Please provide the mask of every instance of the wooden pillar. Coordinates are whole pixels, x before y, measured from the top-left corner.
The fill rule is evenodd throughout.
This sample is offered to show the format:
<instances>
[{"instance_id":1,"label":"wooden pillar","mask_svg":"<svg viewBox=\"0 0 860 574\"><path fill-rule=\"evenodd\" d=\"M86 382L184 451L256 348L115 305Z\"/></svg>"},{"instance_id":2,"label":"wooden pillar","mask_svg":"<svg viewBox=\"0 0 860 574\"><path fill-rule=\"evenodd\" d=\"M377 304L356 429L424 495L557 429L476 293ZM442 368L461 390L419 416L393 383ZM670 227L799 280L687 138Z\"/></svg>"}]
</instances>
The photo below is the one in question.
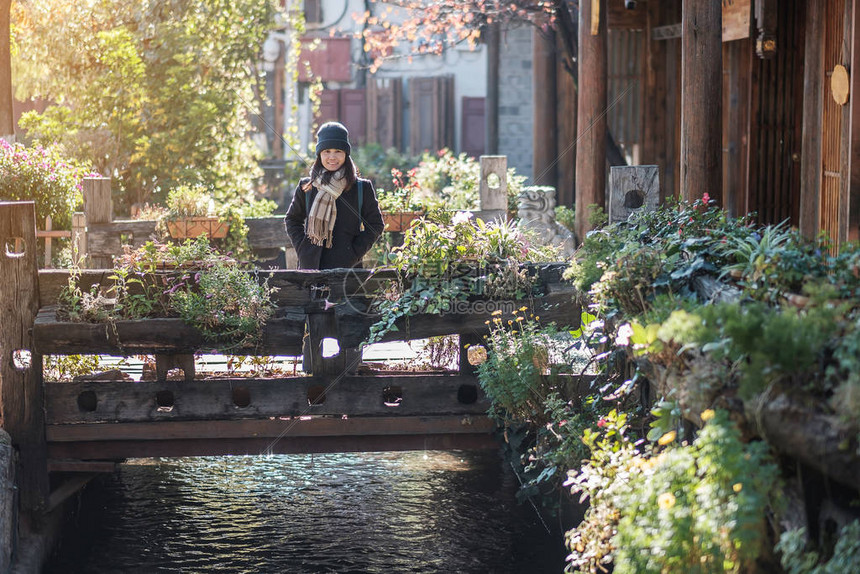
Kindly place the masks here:
<instances>
[{"instance_id":1,"label":"wooden pillar","mask_svg":"<svg viewBox=\"0 0 860 574\"><path fill-rule=\"evenodd\" d=\"M3 424L19 454L19 482L21 507L27 513L38 513L44 508L49 492L42 378L42 357L33 353L32 327L39 307L35 211L35 202L0 202L0 318L0 414ZM14 251L15 240L20 240L22 250Z\"/></svg>"},{"instance_id":2,"label":"wooden pillar","mask_svg":"<svg viewBox=\"0 0 860 574\"><path fill-rule=\"evenodd\" d=\"M670 132L667 128L669 120L667 116L667 50L666 41L654 39L652 35L652 29L665 24L664 17L665 4L661 2L647 2L646 7L647 11L645 73L645 104L643 116L643 135L642 158L643 163L656 165L665 172L668 166L665 140Z\"/></svg>"},{"instance_id":3,"label":"wooden pillar","mask_svg":"<svg viewBox=\"0 0 860 574\"><path fill-rule=\"evenodd\" d=\"M558 177L556 198L558 205L573 207L575 203L575 170L577 123L577 98L576 83L572 74L567 71L562 58L557 58L558 110L557 114L558 134L557 142L558 156L557 173Z\"/></svg>"},{"instance_id":4,"label":"wooden pillar","mask_svg":"<svg viewBox=\"0 0 860 574\"><path fill-rule=\"evenodd\" d=\"M96 177L94 178L84 178L83 185L84 212L86 217L86 226L102 223L112 223L111 179L107 178ZM91 256L87 258L89 268L102 269L111 268L113 265L112 258L105 256Z\"/></svg>"},{"instance_id":5,"label":"wooden pillar","mask_svg":"<svg viewBox=\"0 0 860 574\"><path fill-rule=\"evenodd\" d=\"M11 0L0 0L0 137L6 137L14 141L14 121L10 42L10 22Z\"/></svg>"},{"instance_id":6,"label":"wooden pillar","mask_svg":"<svg viewBox=\"0 0 860 574\"><path fill-rule=\"evenodd\" d=\"M605 210L606 164L606 147L607 129L606 112L608 103L607 66L607 0L581 0L580 4L579 21L579 41L577 127L576 186L576 239L581 242L591 227L589 223L589 205L595 204Z\"/></svg>"},{"instance_id":7,"label":"wooden pillar","mask_svg":"<svg viewBox=\"0 0 860 574\"><path fill-rule=\"evenodd\" d=\"M533 77L532 81L534 117L533 128L533 175L532 180L534 185L547 185L555 187L557 185L556 166L558 153L557 142L558 124L556 115L557 105L556 56L556 41L554 32L550 30L543 32L536 29L533 33Z\"/></svg>"},{"instance_id":8,"label":"wooden pillar","mask_svg":"<svg viewBox=\"0 0 860 574\"><path fill-rule=\"evenodd\" d=\"M681 158L681 197L688 201L700 198L706 193L716 201L720 200L722 189L721 155L722 151L722 121L721 117L722 85L722 16L720 0L684 0L682 5Z\"/></svg>"},{"instance_id":9,"label":"wooden pillar","mask_svg":"<svg viewBox=\"0 0 860 574\"><path fill-rule=\"evenodd\" d=\"M820 195L822 154L821 139L821 121L823 88L820 81L824 76L824 56L822 43L825 27L823 15L825 0L808 0L806 11L803 105L800 206L799 229L803 235L809 238L814 238L818 235L820 214Z\"/></svg>"},{"instance_id":10,"label":"wooden pillar","mask_svg":"<svg viewBox=\"0 0 860 574\"><path fill-rule=\"evenodd\" d=\"M849 169L850 182L848 202L848 241L860 241L860 98L850 96L860 93L860 39L860 0L852 0L852 28L850 38L852 49L850 70L851 88L849 97L851 134L850 138Z\"/></svg>"},{"instance_id":11,"label":"wooden pillar","mask_svg":"<svg viewBox=\"0 0 860 574\"><path fill-rule=\"evenodd\" d=\"M487 46L487 82L485 134L485 154L490 155L497 155L499 151L499 101L500 97L499 88L500 42L499 23L492 23L487 26L486 42Z\"/></svg>"}]
</instances>

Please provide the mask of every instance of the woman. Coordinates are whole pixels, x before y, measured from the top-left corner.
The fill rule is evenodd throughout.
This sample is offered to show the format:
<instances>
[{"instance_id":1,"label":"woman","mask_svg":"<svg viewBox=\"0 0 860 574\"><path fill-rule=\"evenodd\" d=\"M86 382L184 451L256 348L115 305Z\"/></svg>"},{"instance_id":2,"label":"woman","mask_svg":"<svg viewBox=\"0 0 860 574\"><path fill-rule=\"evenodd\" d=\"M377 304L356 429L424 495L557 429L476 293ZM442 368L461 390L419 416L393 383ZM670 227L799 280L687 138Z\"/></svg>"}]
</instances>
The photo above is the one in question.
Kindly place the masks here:
<instances>
[{"instance_id":1,"label":"woman","mask_svg":"<svg viewBox=\"0 0 860 574\"><path fill-rule=\"evenodd\" d=\"M384 225L371 180L359 179L350 155L351 148L348 137L348 131L341 123L329 122L321 126L317 133L316 160L310 171L310 177L303 178L297 186L285 218L286 229L298 257L298 269L323 269L360 267L362 259L382 233Z\"/></svg>"}]
</instances>

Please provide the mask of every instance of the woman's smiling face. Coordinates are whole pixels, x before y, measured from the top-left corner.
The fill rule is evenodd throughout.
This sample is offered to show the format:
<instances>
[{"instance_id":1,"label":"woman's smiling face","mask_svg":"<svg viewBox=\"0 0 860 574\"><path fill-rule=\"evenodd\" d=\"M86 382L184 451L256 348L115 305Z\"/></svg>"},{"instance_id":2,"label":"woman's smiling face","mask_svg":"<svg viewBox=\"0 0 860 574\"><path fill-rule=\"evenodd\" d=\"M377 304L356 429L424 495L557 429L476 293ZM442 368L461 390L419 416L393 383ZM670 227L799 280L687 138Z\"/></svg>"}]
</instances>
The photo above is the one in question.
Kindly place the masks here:
<instances>
[{"instance_id":1,"label":"woman's smiling face","mask_svg":"<svg viewBox=\"0 0 860 574\"><path fill-rule=\"evenodd\" d=\"M343 150L335 149L325 149L320 154L320 158L324 168L329 171L337 171L345 162L346 158L346 154Z\"/></svg>"}]
</instances>

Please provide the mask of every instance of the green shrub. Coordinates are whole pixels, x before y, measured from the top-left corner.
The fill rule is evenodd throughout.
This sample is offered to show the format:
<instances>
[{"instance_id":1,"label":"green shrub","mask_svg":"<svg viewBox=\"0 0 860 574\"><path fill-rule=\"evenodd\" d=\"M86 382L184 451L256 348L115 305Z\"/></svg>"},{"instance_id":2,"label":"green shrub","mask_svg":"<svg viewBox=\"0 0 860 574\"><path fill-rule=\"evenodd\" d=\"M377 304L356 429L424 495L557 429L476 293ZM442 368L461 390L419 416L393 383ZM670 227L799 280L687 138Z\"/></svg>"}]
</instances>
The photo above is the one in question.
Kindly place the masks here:
<instances>
[{"instance_id":1,"label":"green shrub","mask_svg":"<svg viewBox=\"0 0 860 574\"><path fill-rule=\"evenodd\" d=\"M772 491L778 479L778 471L764 443L742 443L738 428L725 411L708 411L702 417L708 421L692 445L676 445L673 434L658 441L667 448L640 452L626 435L626 421L621 415L606 417L601 432L586 432L584 439L592 450L591 460L581 471L572 473L573 490L591 498L591 505L582 524L567 534L571 553L569 566L588 572L599 572L607 561L613 561L613 571L620 574L679 574L748 571L762 552L767 539L765 521Z\"/></svg>"},{"instance_id":2,"label":"green shrub","mask_svg":"<svg viewBox=\"0 0 860 574\"><path fill-rule=\"evenodd\" d=\"M72 214L78 206L82 204L82 178L93 175L88 168L61 157L56 149L37 146L29 149L21 144L11 144L0 138L0 200L11 201L34 200L38 227L44 225L45 218L51 216L54 229L70 229Z\"/></svg>"}]
</instances>

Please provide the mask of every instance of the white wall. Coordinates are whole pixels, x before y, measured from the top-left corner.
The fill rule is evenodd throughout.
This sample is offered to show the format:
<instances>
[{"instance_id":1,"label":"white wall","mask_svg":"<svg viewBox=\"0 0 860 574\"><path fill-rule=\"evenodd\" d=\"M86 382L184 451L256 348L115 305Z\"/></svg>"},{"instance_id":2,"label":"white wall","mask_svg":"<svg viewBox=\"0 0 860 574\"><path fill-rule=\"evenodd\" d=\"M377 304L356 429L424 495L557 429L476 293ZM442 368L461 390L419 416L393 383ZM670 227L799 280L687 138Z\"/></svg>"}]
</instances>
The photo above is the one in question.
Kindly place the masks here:
<instances>
[{"instance_id":1,"label":"white wall","mask_svg":"<svg viewBox=\"0 0 860 574\"><path fill-rule=\"evenodd\" d=\"M479 44L473 52L466 47L450 48L440 55L414 55L411 62L405 57L388 61L374 75L380 78L400 77L404 79L404 98L408 100L408 80L412 77L426 77L448 75L454 76L455 122L455 149L459 150L462 139L462 97L486 97L487 60L485 46ZM365 8L364 0L322 0L323 22L317 25L308 25L308 33L320 33L326 35L334 29L337 35L352 35L357 29L353 14L361 14ZM305 99L300 105L299 125L304 150L313 137L310 133L311 104ZM358 74L357 64L362 56L362 48L359 39L352 39L353 82L349 84L329 83L327 88L355 87ZM404 102L404 143L409 141L408 102ZM390 3L376 2L371 5L375 14L384 14ZM390 21L396 21L397 8L394 9ZM401 56L408 52L406 47L400 47Z\"/></svg>"}]
</instances>

